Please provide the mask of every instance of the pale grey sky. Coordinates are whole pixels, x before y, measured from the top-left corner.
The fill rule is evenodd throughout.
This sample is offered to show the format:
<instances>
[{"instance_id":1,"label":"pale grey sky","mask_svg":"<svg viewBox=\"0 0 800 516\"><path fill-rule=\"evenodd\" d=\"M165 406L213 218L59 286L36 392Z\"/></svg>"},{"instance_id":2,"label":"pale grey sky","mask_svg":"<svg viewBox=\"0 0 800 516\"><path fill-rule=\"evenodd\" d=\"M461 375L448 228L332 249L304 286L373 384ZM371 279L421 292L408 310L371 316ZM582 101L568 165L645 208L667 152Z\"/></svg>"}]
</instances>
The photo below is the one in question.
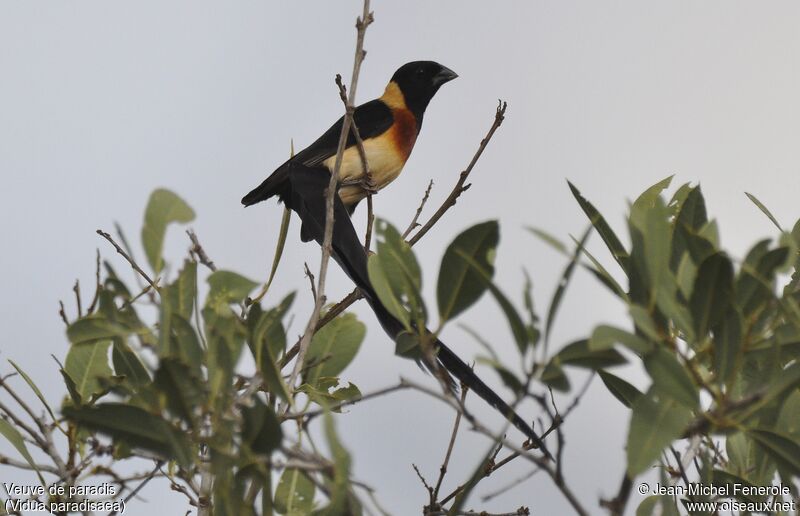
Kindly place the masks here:
<instances>
[{"instance_id":1,"label":"pale grey sky","mask_svg":"<svg viewBox=\"0 0 800 516\"><path fill-rule=\"evenodd\" d=\"M572 180L622 234L626 202L657 180L676 173L675 183L702 182L710 214L720 219L723 245L738 257L758 237L775 235L769 222L743 195L747 190L760 198L786 227L797 219L797 174L800 161L800 69L800 4L795 2L691 1L552 1L518 2L374 2L375 19L366 36L367 55L358 89L360 102L379 96L395 68L412 59L435 59L461 74L432 100L419 141L401 178L375 198L377 214L403 227L408 223L429 179L435 180L430 207L442 201L490 125L498 97L509 102L507 118L472 175L473 188L415 249L423 266L427 300L434 307L435 278L443 251L453 234L481 220L500 219L502 235L496 281L518 302L523 265L533 276L539 310L544 311L565 261L522 229L533 224L565 239L582 231L587 222L567 189L565 179ZM291 137L299 148L308 144L342 112L332 76L351 72L357 1L225 2L160 0L133 2L0 2L0 193L2 358L16 359L52 398L64 392L50 353L63 357L68 347L57 313L58 299L70 300L74 279L91 288L95 247L124 270L125 266L93 231L118 221L137 242L147 194L160 185L176 191L199 212L194 227L216 264L262 279L271 257L281 210L272 203L242 210L238 199L287 157ZM336 421L354 455L355 475L376 487L382 503L396 514L418 514L427 497L409 464L414 461L429 478L434 477L449 435L451 413L417 394L405 393L357 407ZM627 411L597 382L567 423L566 477L587 507L597 512L597 497L614 493L623 470ZM622 322L625 308L580 271L568 291L552 340L555 347L587 335L598 322ZM400 374L433 384L413 363L399 359L367 308L355 309L370 328L361 353L344 375L366 391L393 383ZM299 288L290 335L300 334L311 304L301 264L318 264L318 246L300 243L294 223L272 299ZM564 514L568 506L546 477L539 475L485 505L476 495L469 507L506 512L526 504L537 514ZM484 299L461 319L492 339L497 353L514 360L514 345L492 300ZM447 486L464 481L489 444L477 435L460 435ZM163 486L145 490L146 503L132 504L126 514L182 513L182 498ZM480 350L464 332L452 325L442 338L469 360ZM478 496L527 471L522 462L480 484ZM167 256L177 262L188 246L183 234L175 229L168 234ZM329 294L335 299L352 288L335 268ZM501 426L498 416L475 399L470 405L484 420ZM23 481L26 476L3 467L0 478ZM643 378L635 368L621 373L641 386ZM479 366L479 373L499 388L495 374ZM596 238L589 248L610 263ZM363 226L363 207L354 218ZM584 376L570 372L574 385ZM633 493L631 508L642 499Z\"/></svg>"}]
</instances>

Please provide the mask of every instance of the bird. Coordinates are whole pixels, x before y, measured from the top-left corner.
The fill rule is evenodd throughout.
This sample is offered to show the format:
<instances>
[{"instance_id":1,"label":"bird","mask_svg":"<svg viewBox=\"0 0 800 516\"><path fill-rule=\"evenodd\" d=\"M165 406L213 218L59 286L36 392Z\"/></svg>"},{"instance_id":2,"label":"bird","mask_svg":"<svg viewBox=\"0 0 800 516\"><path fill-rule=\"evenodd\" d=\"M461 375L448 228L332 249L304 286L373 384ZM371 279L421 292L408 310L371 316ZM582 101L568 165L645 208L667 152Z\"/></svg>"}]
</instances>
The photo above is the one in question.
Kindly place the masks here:
<instances>
[{"instance_id":1,"label":"bird","mask_svg":"<svg viewBox=\"0 0 800 516\"><path fill-rule=\"evenodd\" d=\"M338 195L334 196L334 215L331 255L362 293L385 332L394 340L406 330L405 326L383 306L369 279L367 264L368 256L350 219L358 203L371 193L381 190L398 177L410 155L419 134L427 106L442 85L458 77L451 69L433 61L414 61L403 65L393 74L382 96L359 106L353 111L353 120L362 139L372 182L367 181L355 137L352 133L348 135L340 166ZM326 212L326 194L336 157L338 142L344 121L344 115L315 141L286 161L259 185L243 197L241 202L246 207L277 196L282 203L297 214L301 221L301 241L306 242L313 240L323 246ZM433 346L437 362L450 374L496 409L549 458L551 457L540 438L529 425L497 394L476 375L472 368L438 338L434 338Z\"/></svg>"},{"instance_id":2,"label":"bird","mask_svg":"<svg viewBox=\"0 0 800 516\"><path fill-rule=\"evenodd\" d=\"M373 185L368 184L363 176L363 167L354 135L349 133L339 172L340 185L339 196L350 214L367 195L383 188L398 177L410 155L422 126L425 111L430 101L442 85L458 77L452 70L433 61L414 61L401 66L393 75L382 96L357 107L353 114L353 119L362 139ZM302 164L309 167L321 166L329 170L333 170L339 138L344 120L344 115L309 146L294 155L241 200L246 207L274 196L286 182L290 164ZM301 231L304 242L310 241L308 235Z\"/></svg>"}]
</instances>

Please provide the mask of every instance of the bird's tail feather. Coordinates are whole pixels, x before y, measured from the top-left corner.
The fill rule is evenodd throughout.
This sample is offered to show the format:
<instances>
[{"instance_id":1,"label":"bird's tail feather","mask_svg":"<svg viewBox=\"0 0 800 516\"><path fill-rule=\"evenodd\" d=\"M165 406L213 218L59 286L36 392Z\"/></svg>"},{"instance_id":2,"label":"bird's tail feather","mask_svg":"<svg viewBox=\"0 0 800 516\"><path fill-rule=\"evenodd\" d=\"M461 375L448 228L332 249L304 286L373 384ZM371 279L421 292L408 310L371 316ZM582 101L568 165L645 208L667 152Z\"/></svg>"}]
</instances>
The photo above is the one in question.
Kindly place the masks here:
<instances>
[{"instance_id":1,"label":"bird's tail feather","mask_svg":"<svg viewBox=\"0 0 800 516\"><path fill-rule=\"evenodd\" d=\"M437 338L434 344L437 360L442 367L451 375L499 412L519 430L525 434L537 448L541 449L544 454L551 457L543 442L530 425L524 420L498 395L487 385L480 378L469 365L461 359L444 343ZM379 300L371 285L358 285L386 333L395 338L405 329L401 322L391 315ZM342 266L347 272L347 267Z\"/></svg>"}]
</instances>

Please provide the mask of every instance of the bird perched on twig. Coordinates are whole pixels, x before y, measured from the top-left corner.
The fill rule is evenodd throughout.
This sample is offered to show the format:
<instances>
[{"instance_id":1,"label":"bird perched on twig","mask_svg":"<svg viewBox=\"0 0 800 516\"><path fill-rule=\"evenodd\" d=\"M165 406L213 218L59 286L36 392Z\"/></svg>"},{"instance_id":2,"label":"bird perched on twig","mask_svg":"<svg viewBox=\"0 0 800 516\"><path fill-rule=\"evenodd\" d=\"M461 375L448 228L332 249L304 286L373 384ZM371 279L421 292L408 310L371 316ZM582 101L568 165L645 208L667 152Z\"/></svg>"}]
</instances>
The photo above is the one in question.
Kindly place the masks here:
<instances>
[{"instance_id":1,"label":"bird perched on twig","mask_svg":"<svg viewBox=\"0 0 800 516\"><path fill-rule=\"evenodd\" d=\"M339 190L334 202L334 219L331 255L361 290L387 334L394 339L406 329L381 303L370 282L367 270L367 256L349 217L359 202L372 192L382 189L398 177L411 153L421 128L426 108L441 86L457 77L455 72L433 61L416 61L405 64L396 71L381 97L359 106L353 111L353 120L362 139L371 181L364 177L364 169L353 131L348 135L339 172ZM315 240L322 246L325 226L325 194L334 166L338 144L344 121L343 116L314 142L285 162L257 187L243 197L242 204L248 206L276 196L289 208L298 214L302 222L301 237L304 242ZM512 408L478 377L470 367L442 342L435 338L434 347L437 362L453 376L500 412L549 456L543 444L530 425L517 415Z\"/></svg>"}]
</instances>

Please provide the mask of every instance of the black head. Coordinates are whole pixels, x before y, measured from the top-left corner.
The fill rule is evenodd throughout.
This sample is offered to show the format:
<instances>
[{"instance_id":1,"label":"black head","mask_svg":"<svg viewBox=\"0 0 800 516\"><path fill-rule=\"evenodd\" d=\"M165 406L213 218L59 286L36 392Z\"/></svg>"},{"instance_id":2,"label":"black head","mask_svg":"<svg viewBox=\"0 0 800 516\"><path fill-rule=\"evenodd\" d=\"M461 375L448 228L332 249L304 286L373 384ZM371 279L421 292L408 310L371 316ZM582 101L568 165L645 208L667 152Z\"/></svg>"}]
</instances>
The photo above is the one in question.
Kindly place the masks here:
<instances>
[{"instance_id":1,"label":"black head","mask_svg":"<svg viewBox=\"0 0 800 516\"><path fill-rule=\"evenodd\" d=\"M433 96L443 84L459 77L456 73L444 66L433 61L414 61L401 66L394 74L391 80L397 84L402 92L407 106L413 112L418 115L422 114Z\"/></svg>"}]
</instances>

